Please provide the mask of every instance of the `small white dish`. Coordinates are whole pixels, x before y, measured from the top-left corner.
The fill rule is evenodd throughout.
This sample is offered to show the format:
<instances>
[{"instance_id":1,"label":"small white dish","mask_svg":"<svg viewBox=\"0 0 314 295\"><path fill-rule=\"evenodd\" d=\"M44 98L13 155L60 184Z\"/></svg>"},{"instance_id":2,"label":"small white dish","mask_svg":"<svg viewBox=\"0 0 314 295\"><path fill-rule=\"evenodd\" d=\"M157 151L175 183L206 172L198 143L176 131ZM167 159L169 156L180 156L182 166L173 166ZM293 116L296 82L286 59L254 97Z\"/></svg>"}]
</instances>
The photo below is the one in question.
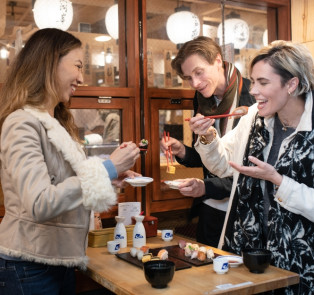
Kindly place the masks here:
<instances>
[{"instance_id":1,"label":"small white dish","mask_svg":"<svg viewBox=\"0 0 314 295\"><path fill-rule=\"evenodd\" d=\"M172 189L180 189L178 188L181 183L180 181L175 181L175 180L173 181L164 181L164 183L170 187Z\"/></svg>"},{"instance_id":2,"label":"small white dish","mask_svg":"<svg viewBox=\"0 0 314 295\"><path fill-rule=\"evenodd\" d=\"M153 180L152 178L148 177L136 177L134 178L125 178L124 181L125 181L131 185L135 187L143 187L152 182Z\"/></svg>"},{"instance_id":3,"label":"small white dish","mask_svg":"<svg viewBox=\"0 0 314 295\"><path fill-rule=\"evenodd\" d=\"M243 264L243 258L241 256L231 255L221 255L223 256L219 256L215 259L218 259L227 258L229 263L229 266L232 267L237 267L242 264Z\"/></svg>"}]
</instances>

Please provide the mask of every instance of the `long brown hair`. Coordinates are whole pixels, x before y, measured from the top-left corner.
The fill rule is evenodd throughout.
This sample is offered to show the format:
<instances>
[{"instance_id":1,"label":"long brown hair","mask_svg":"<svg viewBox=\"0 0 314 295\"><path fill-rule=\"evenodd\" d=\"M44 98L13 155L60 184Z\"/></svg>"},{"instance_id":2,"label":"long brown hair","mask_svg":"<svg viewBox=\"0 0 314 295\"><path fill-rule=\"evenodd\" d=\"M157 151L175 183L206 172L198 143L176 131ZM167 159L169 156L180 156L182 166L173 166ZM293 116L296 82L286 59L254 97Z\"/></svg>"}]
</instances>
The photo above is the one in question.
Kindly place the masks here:
<instances>
[{"instance_id":1,"label":"long brown hair","mask_svg":"<svg viewBox=\"0 0 314 295\"><path fill-rule=\"evenodd\" d=\"M31 36L15 59L9 70L6 80L1 90L0 99L1 108L0 109L0 135L2 127L4 121L9 114L28 105L38 109L47 110L48 108L55 107L54 112L55 117L74 139L78 140L77 129L74 123L73 117L65 104L60 101L58 90L58 86L57 68L60 58L64 56L74 49L81 48L82 42L71 34L57 29L49 28L37 31Z\"/></svg>"}]
</instances>

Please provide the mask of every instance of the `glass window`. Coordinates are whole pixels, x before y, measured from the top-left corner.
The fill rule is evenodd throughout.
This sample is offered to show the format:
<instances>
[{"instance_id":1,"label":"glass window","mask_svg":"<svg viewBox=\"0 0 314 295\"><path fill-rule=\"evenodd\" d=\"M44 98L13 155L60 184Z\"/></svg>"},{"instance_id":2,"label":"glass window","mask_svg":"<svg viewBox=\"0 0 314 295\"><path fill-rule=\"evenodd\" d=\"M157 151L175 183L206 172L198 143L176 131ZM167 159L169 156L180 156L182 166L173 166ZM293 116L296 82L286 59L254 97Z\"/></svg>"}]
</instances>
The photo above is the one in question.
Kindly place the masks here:
<instances>
[{"instance_id":1,"label":"glass window","mask_svg":"<svg viewBox=\"0 0 314 295\"><path fill-rule=\"evenodd\" d=\"M76 1L61 0L57 1L41 0L26 0L8 1L9 0L0 2L0 84L4 81L5 74L15 55L20 49L28 38L38 29L38 26L44 26L51 16L57 17L53 22L55 27L56 23L80 39L83 43L84 55L84 82L86 86L103 86L107 87L126 86L124 85L119 85L119 73L120 65L119 48L124 42L118 43L118 4L113 0L106 0L90 1L86 0ZM54 2L58 3L56 7L52 4Z\"/></svg>"},{"instance_id":2,"label":"glass window","mask_svg":"<svg viewBox=\"0 0 314 295\"><path fill-rule=\"evenodd\" d=\"M80 139L84 142L85 146L88 156L92 156L97 155L103 158L107 158L115 148L117 148L121 142L121 110L117 109L71 109L74 119L75 123L79 129L79 133Z\"/></svg>"},{"instance_id":3,"label":"glass window","mask_svg":"<svg viewBox=\"0 0 314 295\"><path fill-rule=\"evenodd\" d=\"M191 146L192 140L192 134L187 121L185 121L185 118L190 118L193 114L193 110L168 110L164 109L159 111L159 138L160 140L164 137L168 138L168 136L172 137L177 139L187 146ZM192 168L183 166L176 162L175 157L172 157L172 163L170 158L168 160L167 159L164 153L160 152L160 180L168 180L188 178L198 178L203 179L203 172L202 168ZM167 161L170 167L174 165L175 169L167 169ZM161 190L169 190L169 186L163 186Z\"/></svg>"},{"instance_id":4,"label":"glass window","mask_svg":"<svg viewBox=\"0 0 314 295\"><path fill-rule=\"evenodd\" d=\"M247 68L252 57L258 49L267 43L267 12L265 8L256 7L249 5L251 7L224 5L222 18L222 5L216 1L195 1L147 1L147 65L148 87L167 88L190 88L187 82L181 80L171 68L171 61L177 53L181 43L188 36L189 40L199 35L207 36L213 39L222 46L224 43L224 59L235 64L244 77L248 77ZM187 13L183 18L182 24L179 19L173 20L175 14L183 13ZM185 26L190 22L192 30ZM221 24L224 17L224 32ZM182 39L178 39L182 30Z\"/></svg>"}]
</instances>

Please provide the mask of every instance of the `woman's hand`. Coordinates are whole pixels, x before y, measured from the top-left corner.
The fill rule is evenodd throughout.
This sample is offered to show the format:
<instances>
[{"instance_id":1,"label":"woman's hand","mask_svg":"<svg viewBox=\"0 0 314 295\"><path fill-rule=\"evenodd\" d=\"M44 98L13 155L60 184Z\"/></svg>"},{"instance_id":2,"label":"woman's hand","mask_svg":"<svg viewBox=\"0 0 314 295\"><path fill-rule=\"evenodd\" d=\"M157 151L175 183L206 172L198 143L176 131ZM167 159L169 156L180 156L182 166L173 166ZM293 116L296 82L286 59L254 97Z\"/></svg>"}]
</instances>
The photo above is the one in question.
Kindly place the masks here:
<instances>
[{"instance_id":1,"label":"woman's hand","mask_svg":"<svg viewBox=\"0 0 314 295\"><path fill-rule=\"evenodd\" d=\"M166 143L164 137L160 142L160 147L163 153L166 154L166 152L169 148L171 145L172 154L175 156L177 156L182 159L183 158L185 157L185 148L183 144L178 140L174 138L170 137L169 136L169 141L168 138Z\"/></svg>"},{"instance_id":2,"label":"woman's hand","mask_svg":"<svg viewBox=\"0 0 314 295\"><path fill-rule=\"evenodd\" d=\"M179 188L180 193L185 196L190 197L196 198L205 195L205 185L203 180L196 178L189 178L185 179L179 179L175 181L182 181L182 183L180 183Z\"/></svg>"},{"instance_id":3,"label":"woman's hand","mask_svg":"<svg viewBox=\"0 0 314 295\"><path fill-rule=\"evenodd\" d=\"M127 170L119 175L117 179L112 180L112 184L119 188L124 188L128 186L129 184L123 180L126 178L131 178L138 177L142 176L142 175L133 171L129 170Z\"/></svg>"},{"instance_id":4,"label":"woman's hand","mask_svg":"<svg viewBox=\"0 0 314 295\"><path fill-rule=\"evenodd\" d=\"M269 181L279 186L281 184L282 180L283 177L276 170L273 166L265 162L259 160L255 157L251 156L249 156L249 160L254 164L257 166L242 166L230 161L229 164L235 169L241 173L248 176Z\"/></svg>"},{"instance_id":5,"label":"woman's hand","mask_svg":"<svg viewBox=\"0 0 314 295\"><path fill-rule=\"evenodd\" d=\"M140 150L136 145L135 143L131 142L123 142L120 147L119 147L113 151L113 152L109 157L116 169L118 174L119 175L124 172L125 172L134 166L136 160L139 158L140 154Z\"/></svg>"}]
</instances>

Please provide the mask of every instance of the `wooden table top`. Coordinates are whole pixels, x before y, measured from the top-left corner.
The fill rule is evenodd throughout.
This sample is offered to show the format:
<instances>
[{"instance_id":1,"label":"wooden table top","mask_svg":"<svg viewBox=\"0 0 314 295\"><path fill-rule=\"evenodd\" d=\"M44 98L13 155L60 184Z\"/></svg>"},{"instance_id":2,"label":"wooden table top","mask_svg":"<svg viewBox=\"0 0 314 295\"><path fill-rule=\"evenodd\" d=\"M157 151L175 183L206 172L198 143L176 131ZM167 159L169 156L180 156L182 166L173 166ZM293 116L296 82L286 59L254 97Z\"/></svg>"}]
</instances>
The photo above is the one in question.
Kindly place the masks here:
<instances>
[{"instance_id":1,"label":"wooden table top","mask_svg":"<svg viewBox=\"0 0 314 295\"><path fill-rule=\"evenodd\" d=\"M238 294L238 295L258 293L295 284L299 282L299 278L298 274L271 266L267 268L263 274L255 274L250 272L244 265L234 268L230 268L227 274L218 275L214 272L212 264L175 271L173 279L166 288L160 289L153 288L146 280L142 269L120 259L108 252L106 247L94 248L88 247L87 254L89 261L86 274L94 280L116 294L122 295L131 294L137 295L144 294L161 294L165 295L200 294L204 295L213 294ZM182 239L175 236L173 241L169 242L164 242L160 237L148 238L147 245L151 248L156 248L169 246L178 244L178 240ZM237 287L233 287L226 290L217 289L216 286L229 283L234 284L244 283L250 281L252 284ZM218 249L213 248L214 252L218 254L231 254ZM128 252L130 247L122 249L119 253Z\"/></svg>"}]
</instances>

